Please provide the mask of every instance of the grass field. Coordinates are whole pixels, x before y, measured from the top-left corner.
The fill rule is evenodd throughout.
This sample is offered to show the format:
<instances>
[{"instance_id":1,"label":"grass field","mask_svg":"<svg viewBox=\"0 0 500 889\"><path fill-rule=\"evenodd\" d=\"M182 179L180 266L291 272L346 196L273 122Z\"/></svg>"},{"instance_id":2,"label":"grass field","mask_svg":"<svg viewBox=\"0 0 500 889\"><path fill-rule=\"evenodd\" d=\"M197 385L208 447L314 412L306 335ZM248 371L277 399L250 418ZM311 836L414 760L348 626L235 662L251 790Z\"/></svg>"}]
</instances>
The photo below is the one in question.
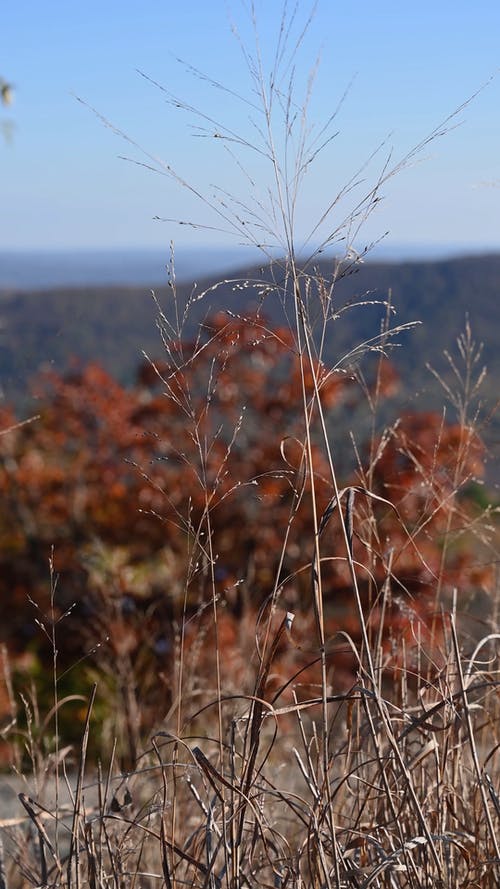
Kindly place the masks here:
<instances>
[{"instance_id":1,"label":"grass field","mask_svg":"<svg viewBox=\"0 0 500 889\"><path fill-rule=\"evenodd\" d=\"M123 545L111 551L108 567L99 574L97 531L85 543L86 572L94 584L92 609L77 617L64 605L52 554L48 606L33 605L51 668L30 685L9 674L9 654L5 651L3 694L9 705L1 737L20 787L17 812L3 819L0 888L198 889L350 889L491 889L500 885L500 739L498 681L498 536L494 510L479 490L482 361L469 324L448 357L455 385L444 382L443 397L451 414L398 417L380 432L377 419L383 392L395 383L386 359L400 332L387 294L385 324L351 353L326 362L325 352L337 322L336 285L364 259L351 246L386 183L446 129L447 121L399 162L386 157L372 186L358 174L332 198L312 234L310 261L298 263L295 244L296 198L319 146L309 143L306 108L298 115L291 81L287 101L254 55L248 64L262 108L258 135L273 189L269 203L214 198L215 211L234 232L255 244L277 243L283 256L256 285L257 314L235 318L229 306L187 340L183 335L197 292L179 301L171 265L168 303L156 306L163 360L149 365L167 421L159 435L146 424L143 435L158 442L154 460L133 467L144 482L137 508L177 535L159 577L163 599L175 599L161 636L148 639L154 608L134 611ZM53 413L29 426L4 429L6 478L32 481L47 457L39 443L69 437L72 455L82 456L70 433L85 412L69 382L64 390L73 410L69 434ZM350 441L358 469L346 479L339 476L333 413L340 393L350 393L345 380L365 397L369 442ZM106 427L96 405L103 403L116 421L118 393L93 369L94 412L87 424L100 448ZM345 249L327 279L315 272L315 257L340 245ZM88 465L99 490L113 470L109 453L99 464L97 444ZM78 629L90 654L72 665L66 656ZM265 318L266 299L280 303L284 326L271 329ZM142 391L142 414L153 424L152 399ZM281 39L294 45L285 6ZM32 447L23 463L14 446L21 440ZM353 193L351 212L338 219L339 206ZM164 661L143 660L161 642ZM57 482L64 466L57 456L51 469ZM256 471L251 457L274 454ZM285 52L280 45L273 70L276 76ZM220 126L220 141L235 136Z\"/></svg>"}]
</instances>

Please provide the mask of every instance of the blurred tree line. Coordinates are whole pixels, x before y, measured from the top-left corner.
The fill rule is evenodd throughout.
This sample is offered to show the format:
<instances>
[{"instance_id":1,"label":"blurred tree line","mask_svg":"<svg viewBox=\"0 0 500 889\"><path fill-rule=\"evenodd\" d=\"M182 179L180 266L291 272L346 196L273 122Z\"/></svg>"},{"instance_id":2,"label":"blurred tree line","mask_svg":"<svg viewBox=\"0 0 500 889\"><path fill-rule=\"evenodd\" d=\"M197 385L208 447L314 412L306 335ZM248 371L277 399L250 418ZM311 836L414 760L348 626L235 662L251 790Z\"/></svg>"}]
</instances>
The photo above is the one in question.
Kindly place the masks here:
<instances>
[{"instance_id":1,"label":"blurred tree line","mask_svg":"<svg viewBox=\"0 0 500 889\"><path fill-rule=\"evenodd\" d=\"M45 694L51 696L51 627L56 624L59 671L84 658L78 669L67 674L64 689L75 692L97 675L111 687L109 700L126 713L131 755L135 752L139 736L167 712L175 694L173 675L181 634L186 649L196 647L199 670L210 655L214 597L220 613L219 634L227 650L224 669L235 680L234 654L242 626L248 627L276 589L280 608L296 612L296 638L314 639L310 582L315 529L308 494L312 480L304 473L300 362L289 329L270 325L259 317L240 319L218 314L205 327L205 337L169 343L162 362L141 364L134 387L125 388L96 364L76 365L64 375L49 371L39 374L34 389L39 416L22 424L11 407L0 413L0 636L16 670L44 678ZM409 648L416 633L423 636L436 616L436 592L459 586L462 598L491 587L492 569L478 562L475 530L480 512L471 484L483 471L483 447L473 428L445 422L441 413L428 412L403 414L383 435L357 445L358 471L342 483L353 490L353 547L369 626L376 635L384 612L387 656L396 666L401 637ZM357 623L326 457L319 441L312 440L319 515L323 517L321 543L326 622L337 685L350 684L356 667L346 646L333 644L340 629L358 640ZM354 411L361 399L384 401L400 383L392 365L381 357L375 381L363 391L350 375L330 372L319 362L313 367L330 425L340 411ZM286 657L308 660L299 646ZM313 394L312 369L305 388ZM3 712L12 706L4 693Z\"/></svg>"}]
</instances>

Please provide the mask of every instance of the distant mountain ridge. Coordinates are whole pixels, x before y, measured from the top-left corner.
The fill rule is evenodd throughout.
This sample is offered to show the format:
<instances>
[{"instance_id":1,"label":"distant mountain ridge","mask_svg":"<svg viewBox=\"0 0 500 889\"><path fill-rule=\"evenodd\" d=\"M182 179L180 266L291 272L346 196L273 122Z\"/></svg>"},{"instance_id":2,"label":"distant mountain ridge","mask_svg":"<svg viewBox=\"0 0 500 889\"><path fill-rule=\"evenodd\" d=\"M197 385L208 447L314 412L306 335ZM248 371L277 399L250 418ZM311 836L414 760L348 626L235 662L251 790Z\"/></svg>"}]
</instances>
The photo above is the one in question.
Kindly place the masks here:
<instances>
[{"instance_id":1,"label":"distant mountain ridge","mask_svg":"<svg viewBox=\"0 0 500 889\"><path fill-rule=\"evenodd\" d=\"M168 243L161 247L137 247L41 249L0 249L0 290L29 291L73 287L160 284L166 281L166 267L171 257L170 247ZM179 281L191 281L258 263L262 258L261 250L250 245L229 247L201 245L196 247L183 245L175 248L175 267ZM476 255L477 251L454 245L400 245L382 241L370 251L369 260L377 262L435 261L459 256Z\"/></svg>"},{"instance_id":2,"label":"distant mountain ridge","mask_svg":"<svg viewBox=\"0 0 500 889\"><path fill-rule=\"evenodd\" d=\"M355 302L385 300L389 292L396 311L395 324L420 320L419 326L397 338L401 345L392 354L408 397L419 391L421 405L438 404L437 385L425 367L427 362L444 371L443 349L452 350L468 315L475 340L484 344L482 360L489 368L485 391L490 400L496 400L500 381L499 335L500 331L500 254L434 261L393 263L369 262L358 265L335 286L334 306L339 309ZM97 361L124 383L131 384L143 351L152 356L161 356L161 342L156 326L156 308L147 286L123 286L109 287L52 288L42 291L0 290L0 383L6 400L22 401L27 396L29 383L43 363L62 371L74 357L83 362ZM331 327L327 350L328 360L334 363L360 343L378 334L385 309L380 305L365 305L344 310ZM230 275L231 281L223 284L193 306L198 320L214 311L227 308L237 312L258 303L256 292L247 287L235 290L235 279L264 281L266 272L255 266ZM263 312L273 321L283 321L283 312L278 299L271 294L263 303ZM167 286L156 290L160 303L166 307L170 296ZM332 271L332 263L319 263L316 270L327 279ZM198 293L214 284L217 277L213 274L199 283ZM179 297L185 298L191 287L179 284Z\"/></svg>"},{"instance_id":3,"label":"distant mountain ridge","mask_svg":"<svg viewBox=\"0 0 500 889\"><path fill-rule=\"evenodd\" d=\"M28 291L57 288L96 286L139 285L146 283L162 284L166 279L166 266L172 257L167 243L163 248L111 248L93 249L89 248L49 250L0 250L0 290L10 289ZM228 250L224 247L205 247L197 248L180 248L175 253L175 262L179 269L188 270L189 277L198 277L235 267L247 261L248 250ZM252 262L258 257L258 251L253 251Z\"/></svg>"}]
</instances>

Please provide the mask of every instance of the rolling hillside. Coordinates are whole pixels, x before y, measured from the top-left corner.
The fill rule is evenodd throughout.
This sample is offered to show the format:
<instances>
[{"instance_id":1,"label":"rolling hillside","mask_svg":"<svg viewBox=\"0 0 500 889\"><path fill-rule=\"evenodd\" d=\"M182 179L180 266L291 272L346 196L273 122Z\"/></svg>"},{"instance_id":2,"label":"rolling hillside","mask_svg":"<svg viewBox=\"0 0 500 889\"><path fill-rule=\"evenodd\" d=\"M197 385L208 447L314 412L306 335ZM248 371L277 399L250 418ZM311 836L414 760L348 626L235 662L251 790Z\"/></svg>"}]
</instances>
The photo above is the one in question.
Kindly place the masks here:
<instances>
[{"instance_id":1,"label":"rolling hillside","mask_svg":"<svg viewBox=\"0 0 500 889\"><path fill-rule=\"evenodd\" d=\"M335 285L334 310L340 313L338 320L330 327L331 339L327 344L328 360L335 363L361 343L377 335L385 310L381 305L356 306L356 302L385 300L389 292L397 312L393 323L422 322L419 326L399 336L392 356L403 381L402 403L417 396L421 406L441 405L443 396L425 364L446 370L443 349L452 350L468 315L475 340L484 344L481 360L489 369L484 391L491 406L496 399L500 380L500 363L498 345L500 322L500 255L427 262L367 263L355 267ZM124 383L132 383L142 350L152 356L161 356L161 341L155 322L157 311L148 286L66 289L30 292L3 291L0 296L0 381L5 399L26 406L31 381L36 380L37 369L43 365L62 370L75 358L83 362L97 361ZM190 319L197 321L222 307L238 312L258 303L257 290L247 287L235 289L236 279L263 283L269 270L244 269L219 287L193 303ZM274 291L263 302L263 311L272 321L283 321L283 304ZM161 304L168 313L171 291L166 287L155 290ZM180 303L191 293L191 285L178 285ZM494 423L487 436L492 447L496 445L498 428ZM218 279L213 278L200 282L196 294L201 293ZM331 264L323 263L317 269L327 279L331 274Z\"/></svg>"}]
</instances>

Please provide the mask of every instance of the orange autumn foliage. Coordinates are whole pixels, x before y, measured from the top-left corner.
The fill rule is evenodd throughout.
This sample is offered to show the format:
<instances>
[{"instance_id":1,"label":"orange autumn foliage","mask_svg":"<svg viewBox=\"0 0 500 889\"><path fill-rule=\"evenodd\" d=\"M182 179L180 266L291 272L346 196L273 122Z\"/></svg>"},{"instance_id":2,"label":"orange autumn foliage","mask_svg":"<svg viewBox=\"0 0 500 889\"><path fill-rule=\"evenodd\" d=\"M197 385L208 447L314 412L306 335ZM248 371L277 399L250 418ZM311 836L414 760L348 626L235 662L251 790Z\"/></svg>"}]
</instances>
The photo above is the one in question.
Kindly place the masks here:
<instances>
[{"instance_id":1,"label":"orange autumn foliage","mask_svg":"<svg viewBox=\"0 0 500 889\"><path fill-rule=\"evenodd\" d=\"M45 373L37 382L40 419L0 438L0 634L15 657L30 648L50 663L47 641L39 632L28 596L47 614L50 597L48 562L52 549L57 573L56 619L71 607L60 634L59 657L66 664L103 643L91 657L113 674L121 660L142 695L144 720L166 710L172 694L172 665L181 639L192 652L202 637L212 641L195 652L199 669L207 672L215 638L210 626L214 597L221 612L220 641L233 667L244 621L246 652L255 649L248 627L273 591L278 592L278 608L297 612L295 648L279 655L300 667L317 653L310 592L314 529L310 498L311 480L304 471L301 385L311 399L315 381L330 423L343 405L358 397L350 379L317 363L312 368L302 362L288 329L270 329L261 318L241 319L218 315L208 323L202 337L193 342L171 341L161 362L141 366L135 386L126 390L95 364L63 374ZM381 612L381 590L391 582L386 604L388 647L417 620L427 623L437 582L448 588L460 578L470 584L486 584L489 579L475 568L470 548L460 545L442 565L442 538L447 527L470 514L471 506L461 495L463 480L481 471L482 452L478 440L430 413L405 415L366 474L377 500L358 490L354 502L354 558L360 565L360 586L370 627L376 634ZM340 630L358 639L359 631L336 509L321 537L321 571L332 666L347 684L356 664L334 640ZM312 438L317 513L324 516L333 495L328 463L320 441ZM384 371L380 395L389 395L398 381L389 366ZM16 420L6 409L0 419L4 429ZM232 677L253 662L249 653Z\"/></svg>"}]
</instances>

